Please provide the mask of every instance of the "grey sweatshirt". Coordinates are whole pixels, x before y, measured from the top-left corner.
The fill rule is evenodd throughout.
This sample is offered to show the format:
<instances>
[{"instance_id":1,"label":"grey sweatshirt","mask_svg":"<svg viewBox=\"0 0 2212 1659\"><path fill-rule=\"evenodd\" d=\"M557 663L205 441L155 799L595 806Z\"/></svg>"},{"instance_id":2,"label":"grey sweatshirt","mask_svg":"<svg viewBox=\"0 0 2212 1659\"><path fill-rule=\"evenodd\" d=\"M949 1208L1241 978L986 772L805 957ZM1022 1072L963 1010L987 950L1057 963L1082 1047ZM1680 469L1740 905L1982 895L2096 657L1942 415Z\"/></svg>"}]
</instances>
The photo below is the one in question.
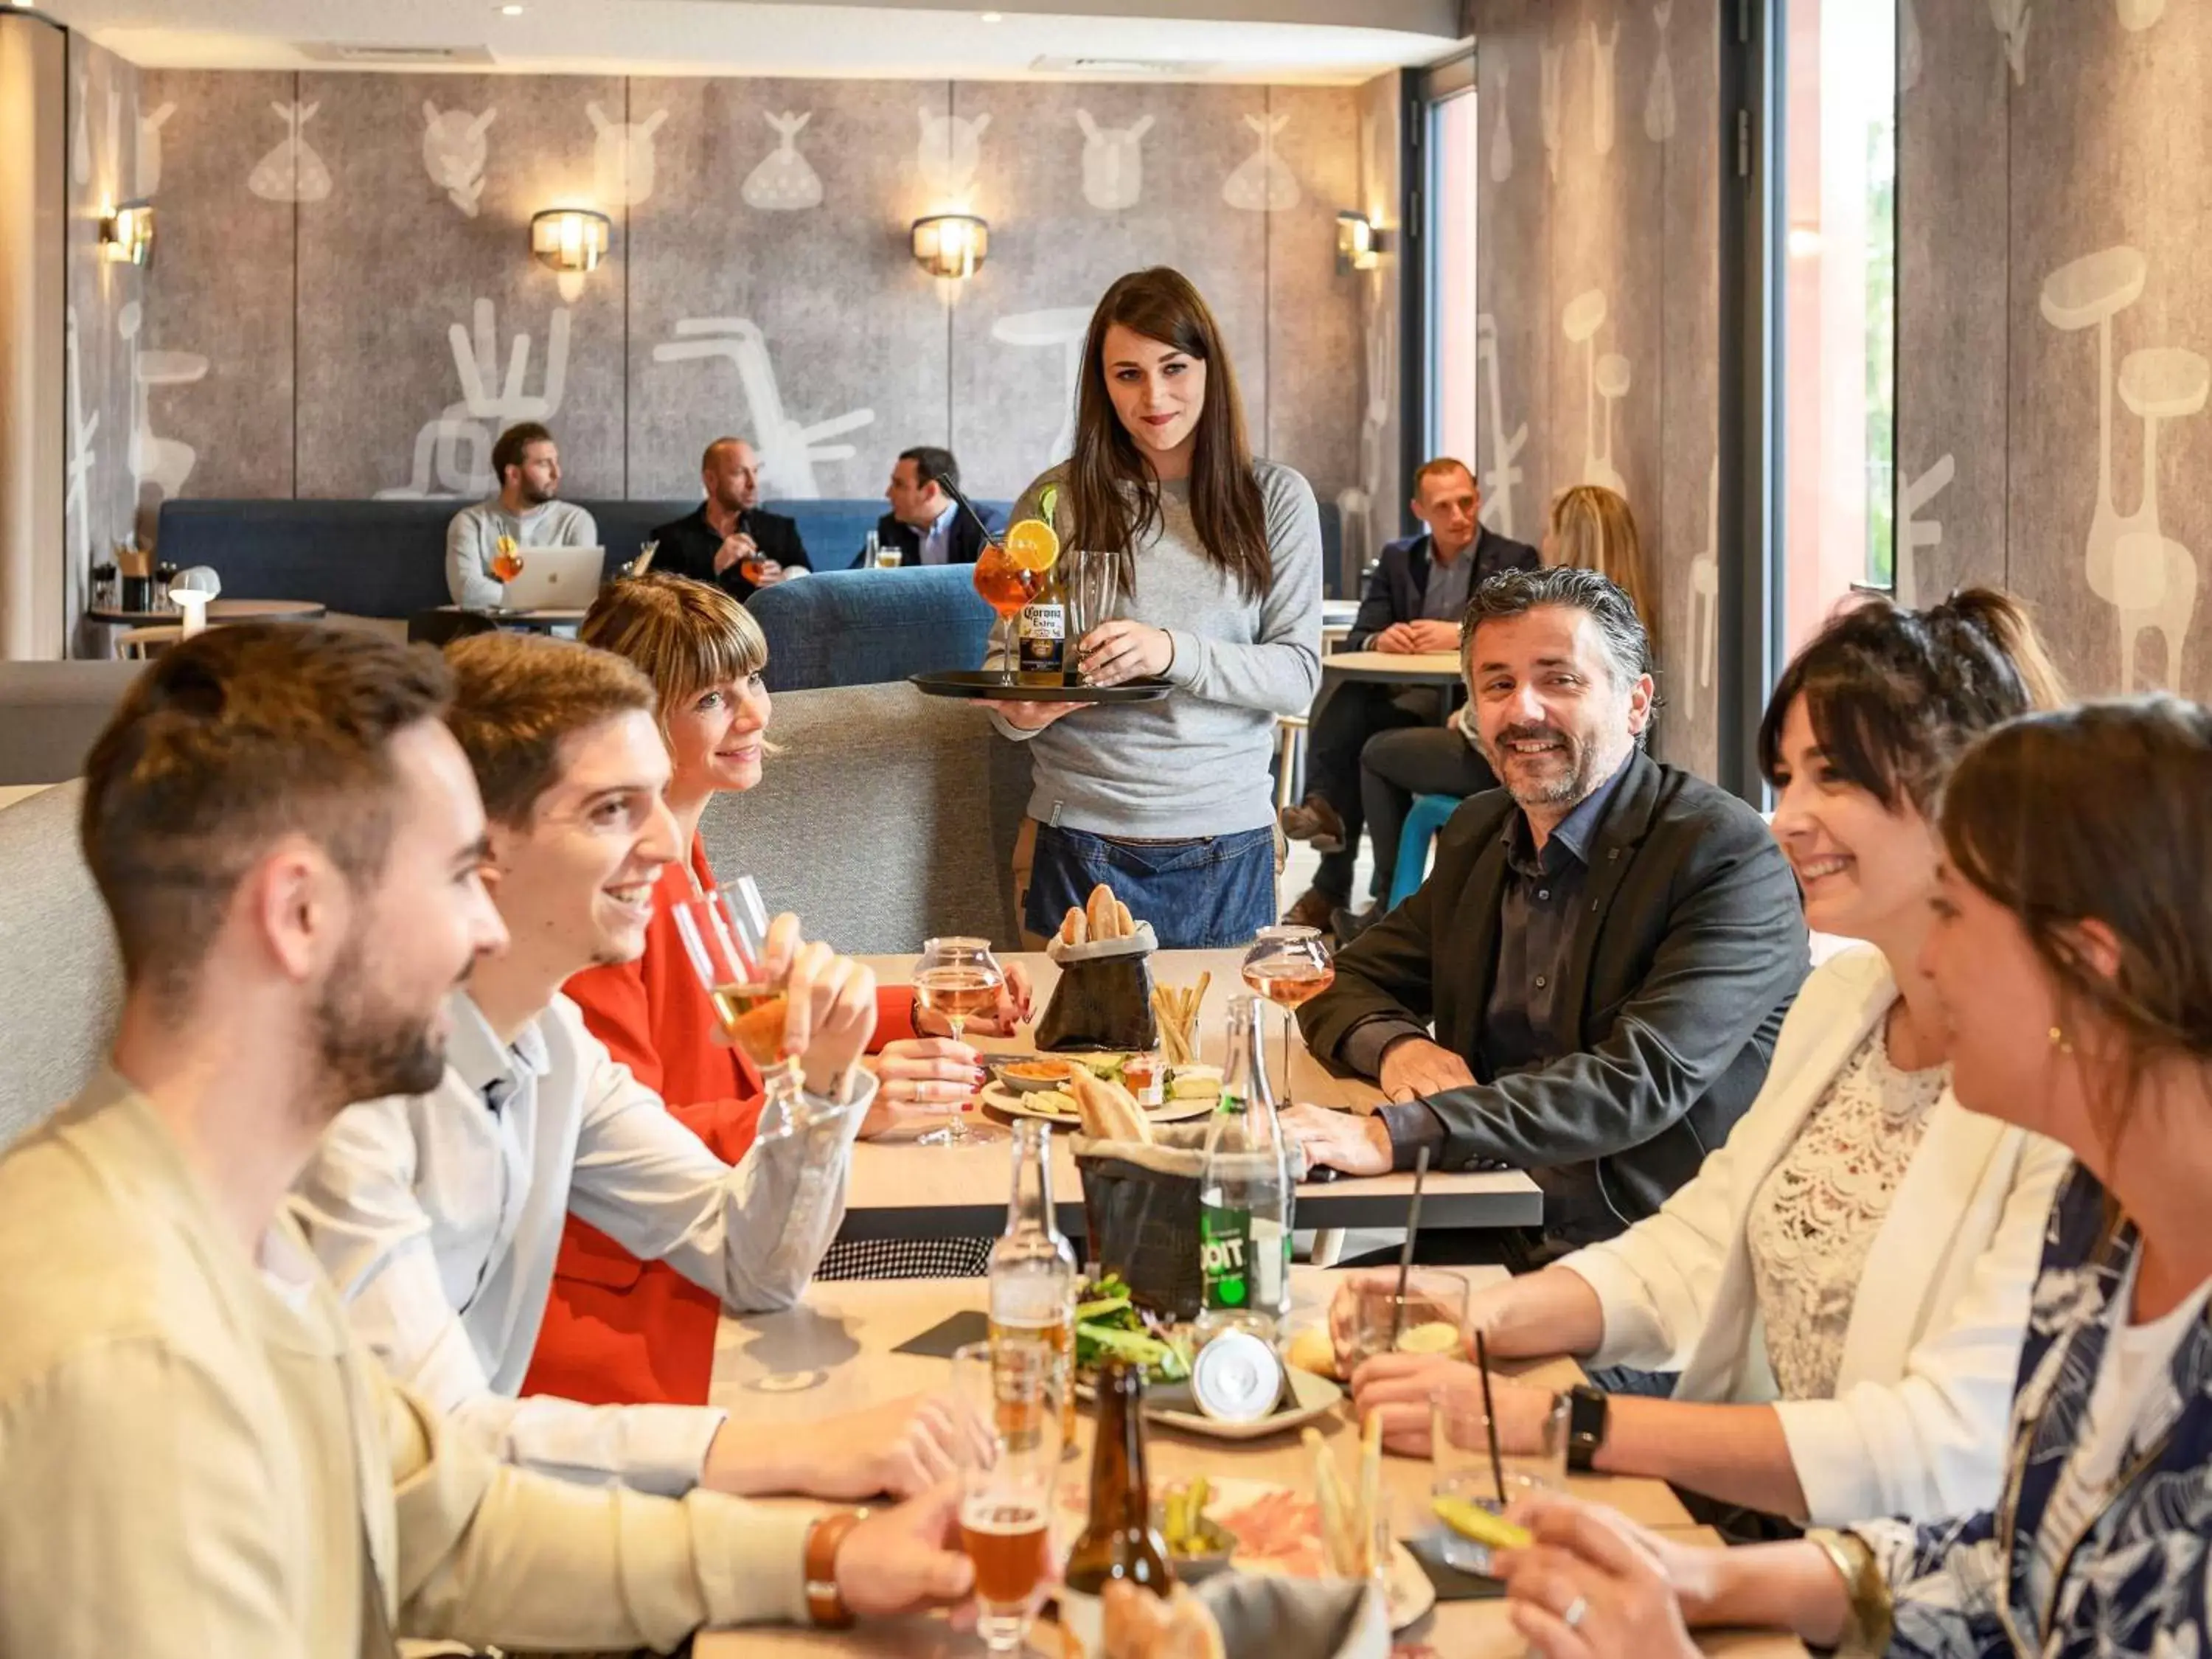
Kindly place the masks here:
<instances>
[{"instance_id":1,"label":"grey sweatshirt","mask_svg":"<svg viewBox=\"0 0 2212 1659\"><path fill-rule=\"evenodd\" d=\"M573 502L551 501L519 517L507 514L495 498L461 509L448 524L447 567L449 592L455 605L485 609L501 605L503 585L490 569L500 536L513 537L518 547L551 546L590 547L599 539L592 515Z\"/></svg>"},{"instance_id":2,"label":"grey sweatshirt","mask_svg":"<svg viewBox=\"0 0 2212 1659\"><path fill-rule=\"evenodd\" d=\"M1162 485L1160 528L1134 555L1134 592L1124 596L1119 615L1167 630L1175 647L1167 678L1177 689L1158 702L1087 707L1033 734L992 717L1002 735L1030 744L1035 769L1030 816L1062 827L1143 840L1209 837L1268 826L1275 819L1270 764L1275 748L1275 716L1306 711L1318 684L1322 590L1322 544L1317 507L1308 481L1287 466L1255 462L1274 572L1268 591L1257 600L1246 599L1231 576L1205 559L1190 513L1187 483ZM1057 466L1034 482L1016 506L1013 520L1036 516L1038 495L1065 473ZM1067 538L1069 507L1063 488L1058 529Z\"/></svg>"}]
</instances>

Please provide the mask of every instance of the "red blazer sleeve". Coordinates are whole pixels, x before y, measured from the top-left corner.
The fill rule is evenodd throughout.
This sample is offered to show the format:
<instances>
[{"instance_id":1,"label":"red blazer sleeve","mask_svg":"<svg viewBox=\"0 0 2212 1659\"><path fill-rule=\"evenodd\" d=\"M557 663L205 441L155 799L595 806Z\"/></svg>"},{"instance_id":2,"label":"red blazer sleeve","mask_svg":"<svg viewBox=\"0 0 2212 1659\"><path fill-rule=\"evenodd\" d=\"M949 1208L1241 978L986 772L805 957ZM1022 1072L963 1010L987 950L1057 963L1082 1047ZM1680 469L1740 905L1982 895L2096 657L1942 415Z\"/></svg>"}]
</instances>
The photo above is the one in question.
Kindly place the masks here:
<instances>
[{"instance_id":1,"label":"red blazer sleeve","mask_svg":"<svg viewBox=\"0 0 2212 1659\"><path fill-rule=\"evenodd\" d=\"M562 989L578 1006L587 1029L606 1046L611 1057L628 1066L639 1081L661 1097L671 1115L694 1132L726 1163L736 1164L750 1145L764 1097L749 1061L741 1054L735 1055L740 1073L753 1085L746 1095L686 1102L670 1102L668 1071L653 1035L654 1018L644 957L635 963L598 966L573 975Z\"/></svg>"},{"instance_id":2,"label":"red blazer sleeve","mask_svg":"<svg viewBox=\"0 0 2212 1659\"><path fill-rule=\"evenodd\" d=\"M914 995L911 986L882 986L878 988L878 1023L870 1047L870 1053L879 1052L890 1042L914 1039L919 1036L914 1023Z\"/></svg>"}]
</instances>

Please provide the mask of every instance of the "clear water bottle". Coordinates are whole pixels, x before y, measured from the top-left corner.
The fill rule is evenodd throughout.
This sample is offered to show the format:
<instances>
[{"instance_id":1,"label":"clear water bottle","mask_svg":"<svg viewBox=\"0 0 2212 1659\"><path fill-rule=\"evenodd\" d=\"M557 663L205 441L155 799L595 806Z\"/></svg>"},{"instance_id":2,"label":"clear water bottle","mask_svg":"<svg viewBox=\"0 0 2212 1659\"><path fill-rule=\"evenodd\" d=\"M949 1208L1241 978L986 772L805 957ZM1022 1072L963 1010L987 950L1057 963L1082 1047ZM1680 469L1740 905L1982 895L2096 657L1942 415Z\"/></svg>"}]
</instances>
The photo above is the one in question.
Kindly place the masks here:
<instances>
[{"instance_id":1,"label":"clear water bottle","mask_svg":"<svg viewBox=\"0 0 2212 1659\"><path fill-rule=\"evenodd\" d=\"M1273 1344L1289 1309L1294 1192L1287 1150L1264 1069L1261 1002L1248 994L1232 999L1228 1018L1227 1064L1218 1106L1210 1122L1200 1179L1202 1306L1198 1323L1201 1341L1225 1330L1243 1330Z\"/></svg>"}]
</instances>

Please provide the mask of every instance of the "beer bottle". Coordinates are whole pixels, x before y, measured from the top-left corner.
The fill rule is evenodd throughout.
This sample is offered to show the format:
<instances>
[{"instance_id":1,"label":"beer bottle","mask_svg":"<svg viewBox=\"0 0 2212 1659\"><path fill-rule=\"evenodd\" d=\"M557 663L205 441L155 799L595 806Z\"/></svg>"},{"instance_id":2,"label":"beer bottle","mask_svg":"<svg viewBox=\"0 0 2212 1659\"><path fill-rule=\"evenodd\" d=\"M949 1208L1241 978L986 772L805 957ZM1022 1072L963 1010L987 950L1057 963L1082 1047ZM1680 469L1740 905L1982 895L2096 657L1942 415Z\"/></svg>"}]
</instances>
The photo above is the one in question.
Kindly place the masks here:
<instances>
[{"instance_id":1,"label":"beer bottle","mask_svg":"<svg viewBox=\"0 0 2212 1659\"><path fill-rule=\"evenodd\" d=\"M1004 1234L992 1245L988 1263L990 1340L1042 1342L1053 1350L1061 1411L1062 1443L1073 1449L1075 1401L1073 1356L1078 1271L1074 1252L1055 1226L1052 1194L1049 1125L1025 1118L1015 1125L1012 1146L1013 1182Z\"/></svg>"},{"instance_id":2,"label":"beer bottle","mask_svg":"<svg viewBox=\"0 0 2212 1659\"><path fill-rule=\"evenodd\" d=\"M1210 1121L1200 1182L1202 1300L1198 1330L1205 1340L1226 1329L1243 1329L1272 1344L1289 1309L1293 1190L1285 1138L1275 1113L1263 1060L1261 1004L1247 994L1232 999L1228 1019L1228 1060L1218 1109Z\"/></svg>"},{"instance_id":3,"label":"beer bottle","mask_svg":"<svg viewBox=\"0 0 2212 1659\"><path fill-rule=\"evenodd\" d=\"M1055 559L1052 566L1036 577L1035 586L1018 617L1018 678L1024 684L1060 685L1067 683L1067 622L1070 607L1064 573L1065 560Z\"/></svg>"},{"instance_id":4,"label":"beer bottle","mask_svg":"<svg viewBox=\"0 0 2212 1659\"><path fill-rule=\"evenodd\" d=\"M1164 1599L1171 1593L1174 1579L1164 1540L1151 1522L1143 1409L1145 1382L1142 1365L1110 1358L1101 1365L1097 1380L1098 1417L1091 1480L1087 1524L1067 1559L1060 1599L1061 1629L1086 1659L1102 1659L1103 1650L1102 1598L1106 1583L1118 1578L1141 1585Z\"/></svg>"}]
</instances>

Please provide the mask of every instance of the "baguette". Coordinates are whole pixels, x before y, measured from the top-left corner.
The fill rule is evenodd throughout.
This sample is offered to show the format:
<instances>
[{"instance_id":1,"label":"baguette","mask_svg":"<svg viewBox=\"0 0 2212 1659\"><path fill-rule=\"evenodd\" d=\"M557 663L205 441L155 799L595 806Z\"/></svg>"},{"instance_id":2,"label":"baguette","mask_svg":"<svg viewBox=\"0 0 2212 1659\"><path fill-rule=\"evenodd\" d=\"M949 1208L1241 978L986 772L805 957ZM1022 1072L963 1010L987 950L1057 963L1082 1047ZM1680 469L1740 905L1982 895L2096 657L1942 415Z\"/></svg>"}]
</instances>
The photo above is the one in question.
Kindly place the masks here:
<instances>
[{"instance_id":1,"label":"baguette","mask_svg":"<svg viewBox=\"0 0 2212 1659\"><path fill-rule=\"evenodd\" d=\"M1085 907L1085 915L1092 942L1103 941L1115 937L1115 897L1109 887L1102 882L1094 887Z\"/></svg>"},{"instance_id":2,"label":"baguette","mask_svg":"<svg viewBox=\"0 0 2212 1659\"><path fill-rule=\"evenodd\" d=\"M1068 1091L1075 1097L1086 1135L1091 1138L1152 1144L1152 1135L1150 1122L1126 1090L1079 1064L1073 1069Z\"/></svg>"},{"instance_id":3,"label":"baguette","mask_svg":"<svg viewBox=\"0 0 2212 1659\"><path fill-rule=\"evenodd\" d=\"M1180 1583L1167 1600L1123 1580L1108 1583L1102 1599L1104 1659L1224 1659L1225 1652L1219 1628L1209 1609Z\"/></svg>"},{"instance_id":4,"label":"baguette","mask_svg":"<svg viewBox=\"0 0 2212 1659\"><path fill-rule=\"evenodd\" d=\"M1133 938L1136 931L1133 918L1129 908L1117 898L1114 904L1118 937Z\"/></svg>"},{"instance_id":5,"label":"baguette","mask_svg":"<svg viewBox=\"0 0 2212 1659\"><path fill-rule=\"evenodd\" d=\"M1063 945L1071 946L1086 944L1089 939L1088 927L1085 911L1079 908L1071 907L1066 913L1060 931L1060 937Z\"/></svg>"}]
</instances>

